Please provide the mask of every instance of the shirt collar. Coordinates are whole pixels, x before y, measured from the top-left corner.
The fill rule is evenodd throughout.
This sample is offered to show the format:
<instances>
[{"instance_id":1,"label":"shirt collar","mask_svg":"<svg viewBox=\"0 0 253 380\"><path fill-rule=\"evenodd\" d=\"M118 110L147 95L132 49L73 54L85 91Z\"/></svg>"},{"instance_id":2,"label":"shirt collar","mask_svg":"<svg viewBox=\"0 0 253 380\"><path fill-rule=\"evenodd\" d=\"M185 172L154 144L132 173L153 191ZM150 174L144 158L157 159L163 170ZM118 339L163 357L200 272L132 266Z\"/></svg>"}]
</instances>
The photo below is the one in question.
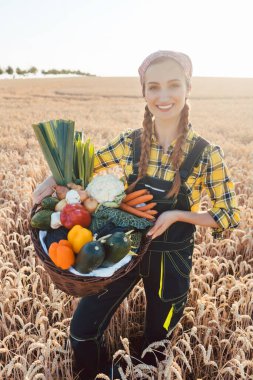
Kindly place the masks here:
<instances>
[{"instance_id":1,"label":"shirt collar","mask_svg":"<svg viewBox=\"0 0 253 380\"><path fill-rule=\"evenodd\" d=\"M186 140L183 149L184 153L187 153L194 134L192 126L190 122L189 122L187 127L188 131L187 130ZM151 140L157 144L158 144L158 142L155 133L154 122L152 125L152 135ZM176 140L175 138L171 143L169 147L168 146L168 151L165 153L171 152L175 146Z\"/></svg>"}]
</instances>

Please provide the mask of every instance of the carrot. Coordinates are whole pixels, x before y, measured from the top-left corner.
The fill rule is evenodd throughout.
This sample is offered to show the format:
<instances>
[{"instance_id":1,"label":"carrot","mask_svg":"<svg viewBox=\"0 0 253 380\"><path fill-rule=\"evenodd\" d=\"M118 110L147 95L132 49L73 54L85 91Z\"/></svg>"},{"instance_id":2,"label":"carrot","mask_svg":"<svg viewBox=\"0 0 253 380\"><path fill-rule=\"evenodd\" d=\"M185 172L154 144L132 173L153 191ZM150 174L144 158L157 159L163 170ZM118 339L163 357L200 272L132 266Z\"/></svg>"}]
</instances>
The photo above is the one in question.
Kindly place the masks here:
<instances>
[{"instance_id":1,"label":"carrot","mask_svg":"<svg viewBox=\"0 0 253 380\"><path fill-rule=\"evenodd\" d=\"M153 199L153 195L151 194L146 194L148 195L143 195L133 199L127 202L126 203L130 206L134 206L138 204L144 203L152 200Z\"/></svg>"},{"instance_id":2,"label":"carrot","mask_svg":"<svg viewBox=\"0 0 253 380\"><path fill-rule=\"evenodd\" d=\"M146 211L154 208L157 204L156 202L152 202L148 203L144 206L137 207L138 210L142 211Z\"/></svg>"},{"instance_id":3,"label":"carrot","mask_svg":"<svg viewBox=\"0 0 253 380\"><path fill-rule=\"evenodd\" d=\"M147 210L146 212L151 215L155 215L159 212L156 210Z\"/></svg>"},{"instance_id":4,"label":"carrot","mask_svg":"<svg viewBox=\"0 0 253 380\"><path fill-rule=\"evenodd\" d=\"M136 216L142 217L148 219L153 219L155 218L151 215L145 212L141 211L134 207L132 207L124 203L121 203L119 207L121 209Z\"/></svg>"},{"instance_id":5,"label":"carrot","mask_svg":"<svg viewBox=\"0 0 253 380\"><path fill-rule=\"evenodd\" d=\"M142 190L137 190L126 195L126 196L123 200L124 203L136 198L142 195L144 195L148 193L148 190L146 189L140 189Z\"/></svg>"}]
</instances>

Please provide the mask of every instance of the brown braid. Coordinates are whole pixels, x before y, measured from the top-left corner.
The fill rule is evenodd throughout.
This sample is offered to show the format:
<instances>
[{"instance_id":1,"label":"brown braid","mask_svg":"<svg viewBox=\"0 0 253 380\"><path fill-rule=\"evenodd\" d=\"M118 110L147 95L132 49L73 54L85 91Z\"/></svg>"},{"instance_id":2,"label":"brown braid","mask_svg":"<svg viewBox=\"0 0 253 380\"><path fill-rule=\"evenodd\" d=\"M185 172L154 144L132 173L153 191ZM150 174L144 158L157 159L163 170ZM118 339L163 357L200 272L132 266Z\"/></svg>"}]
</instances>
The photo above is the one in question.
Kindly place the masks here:
<instances>
[{"instance_id":1,"label":"brown braid","mask_svg":"<svg viewBox=\"0 0 253 380\"><path fill-rule=\"evenodd\" d=\"M145 176L145 175L147 171L150 153L151 147L152 126L153 122L152 118L152 114L149 109L147 105L146 104L145 108L143 124L143 128L141 136L141 152L139 166L138 171L138 175L136 181L129 185L126 192L128 193L133 191L135 186L140 179Z\"/></svg>"},{"instance_id":2,"label":"brown braid","mask_svg":"<svg viewBox=\"0 0 253 380\"><path fill-rule=\"evenodd\" d=\"M170 190L166 195L166 198L169 198L173 196L177 196L181 185L181 178L179 173L179 169L183 159L183 147L185 143L188 130L189 118L189 106L186 100L183 110L181 111L181 115L178 127L178 134L171 158L172 162L173 169L175 170L175 174L172 186ZM133 191L138 181L146 175L149 161L151 147L152 125L153 125L152 114L149 110L148 106L146 104L145 109L143 124L143 129L141 137L141 153L138 171L138 175L136 181L129 185L127 189L126 193ZM142 89L143 96L145 97L145 83ZM164 57L158 60L162 61ZM190 85L187 83L187 87Z\"/></svg>"},{"instance_id":3,"label":"brown braid","mask_svg":"<svg viewBox=\"0 0 253 380\"><path fill-rule=\"evenodd\" d=\"M181 178L179 173L179 169L181 164L183 160L183 147L185 143L188 130L188 126L189 120L188 121L189 113L189 106L186 100L186 102L182 111L181 110L181 115L178 127L178 135L175 146L173 150L172 157L171 157L173 169L175 170L175 174L172 187L171 187L170 191L166 194L166 198L169 198L173 196L177 196L178 193L181 185Z\"/></svg>"}]
</instances>

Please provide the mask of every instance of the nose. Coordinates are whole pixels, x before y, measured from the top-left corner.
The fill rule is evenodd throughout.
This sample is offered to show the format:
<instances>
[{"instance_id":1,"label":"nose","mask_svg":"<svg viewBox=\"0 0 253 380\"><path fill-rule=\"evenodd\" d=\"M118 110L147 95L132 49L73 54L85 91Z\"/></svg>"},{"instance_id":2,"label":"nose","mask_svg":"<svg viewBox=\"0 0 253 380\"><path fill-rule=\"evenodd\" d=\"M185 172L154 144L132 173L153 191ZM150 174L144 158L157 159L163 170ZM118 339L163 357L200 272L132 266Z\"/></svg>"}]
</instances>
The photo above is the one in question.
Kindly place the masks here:
<instances>
[{"instance_id":1,"label":"nose","mask_svg":"<svg viewBox=\"0 0 253 380\"><path fill-rule=\"evenodd\" d=\"M159 98L160 102L168 102L171 98L171 93L169 89L163 89L165 90L161 90L159 94Z\"/></svg>"}]
</instances>

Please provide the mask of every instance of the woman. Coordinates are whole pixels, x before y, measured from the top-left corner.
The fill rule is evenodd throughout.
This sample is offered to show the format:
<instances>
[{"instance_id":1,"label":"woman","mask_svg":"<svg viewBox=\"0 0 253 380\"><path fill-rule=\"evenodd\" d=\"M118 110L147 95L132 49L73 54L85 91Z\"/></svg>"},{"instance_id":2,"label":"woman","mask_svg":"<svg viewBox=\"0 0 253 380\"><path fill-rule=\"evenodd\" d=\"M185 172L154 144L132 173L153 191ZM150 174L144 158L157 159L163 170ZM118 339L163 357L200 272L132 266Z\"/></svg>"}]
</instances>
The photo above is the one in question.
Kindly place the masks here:
<instances>
[{"instance_id":1,"label":"woman","mask_svg":"<svg viewBox=\"0 0 253 380\"><path fill-rule=\"evenodd\" d=\"M110 285L106 292L81 299L73 316L70 327L70 338L76 361L77 368L84 369L83 379L95 376L100 367L100 357L104 332L119 305L142 277L147 301L143 348L152 342L164 339L180 320L186 305L190 282L195 225L211 227L213 236L222 239L222 231L238 227L240 217L233 183L224 160L224 154L220 147L205 140L194 131L189 121L189 107L187 103L191 88L192 66L190 58L186 54L170 51L158 51L148 55L139 68L139 72L143 95L146 101L143 128L123 132L106 146L96 152L95 171L117 164L122 166L128 186L128 191L137 190L145 187L149 189L157 203L158 217L148 234L153 238L149 249L139 266L124 277ZM53 181L51 177L36 190L34 200L38 202L51 192L49 188ZM199 211L200 198L202 189L206 189L212 202L212 208L206 211ZM152 355L148 354L143 359L146 363L155 365Z\"/></svg>"}]
</instances>

